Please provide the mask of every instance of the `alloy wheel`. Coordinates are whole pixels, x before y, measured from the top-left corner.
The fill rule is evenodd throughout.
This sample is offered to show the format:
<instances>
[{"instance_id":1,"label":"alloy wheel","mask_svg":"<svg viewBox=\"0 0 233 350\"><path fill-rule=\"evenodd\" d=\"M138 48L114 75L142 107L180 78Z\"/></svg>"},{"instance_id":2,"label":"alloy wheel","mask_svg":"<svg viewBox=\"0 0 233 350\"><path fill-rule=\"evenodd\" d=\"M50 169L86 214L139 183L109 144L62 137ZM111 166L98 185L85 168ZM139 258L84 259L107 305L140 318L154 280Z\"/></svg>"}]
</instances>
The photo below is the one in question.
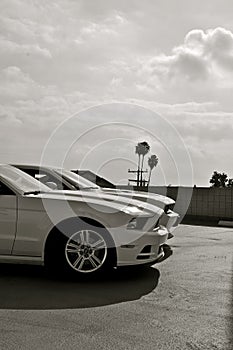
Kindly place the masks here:
<instances>
[{"instance_id":1,"label":"alloy wheel","mask_svg":"<svg viewBox=\"0 0 233 350\"><path fill-rule=\"evenodd\" d=\"M92 230L80 230L72 235L67 242L65 248L65 253L66 259L69 265L75 270L82 273L90 273L95 271L99 269L103 266L107 256L107 245L105 240L100 233Z\"/></svg>"}]
</instances>

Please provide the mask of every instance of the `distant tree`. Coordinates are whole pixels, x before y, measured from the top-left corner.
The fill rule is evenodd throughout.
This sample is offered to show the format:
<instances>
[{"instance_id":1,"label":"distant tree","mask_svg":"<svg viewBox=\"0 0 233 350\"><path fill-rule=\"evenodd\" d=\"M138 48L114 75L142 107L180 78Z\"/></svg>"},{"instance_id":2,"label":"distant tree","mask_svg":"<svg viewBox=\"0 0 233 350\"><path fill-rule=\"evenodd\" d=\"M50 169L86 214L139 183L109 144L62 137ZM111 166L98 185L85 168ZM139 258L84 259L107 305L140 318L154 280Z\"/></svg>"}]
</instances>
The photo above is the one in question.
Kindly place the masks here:
<instances>
[{"instance_id":1,"label":"distant tree","mask_svg":"<svg viewBox=\"0 0 233 350\"><path fill-rule=\"evenodd\" d=\"M148 185L149 187L151 176L151 174L153 169L158 163L158 157L155 155L151 155L151 157L149 157L148 161L148 165L150 168L148 180Z\"/></svg>"},{"instance_id":2,"label":"distant tree","mask_svg":"<svg viewBox=\"0 0 233 350\"><path fill-rule=\"evenodd\" d=\"M138 176L137 180L138 184L142 184L142 175L144 159L145 155L149 152L150 148L149 144L145 141L138 143L135 150L135 153L138 154ZM141 174L140 179L139 181L139 173Z\"/></svg>"},{"instance_id":3,"label":"distant tree","mask_svg":"<svg viewBox=\"0 0 233 350\"><path fill-rule=\"evenodd\" d=\"M227 187L233 187L233 178L229 178L231 179L228 179Z\"/></svg>"},{"instance_id":4,"label":"distant tree","mask_svg":"<svg viewBox=\"0 0 233 350\"><path fill-rule=\"evenodd\" d=\"M220 173L216 171L215 170L210 180L209 181L212 185L212 187L226 187L226 184L228 180L229 182L227 174L223 173Z\"/></svg>"}]
</instances>

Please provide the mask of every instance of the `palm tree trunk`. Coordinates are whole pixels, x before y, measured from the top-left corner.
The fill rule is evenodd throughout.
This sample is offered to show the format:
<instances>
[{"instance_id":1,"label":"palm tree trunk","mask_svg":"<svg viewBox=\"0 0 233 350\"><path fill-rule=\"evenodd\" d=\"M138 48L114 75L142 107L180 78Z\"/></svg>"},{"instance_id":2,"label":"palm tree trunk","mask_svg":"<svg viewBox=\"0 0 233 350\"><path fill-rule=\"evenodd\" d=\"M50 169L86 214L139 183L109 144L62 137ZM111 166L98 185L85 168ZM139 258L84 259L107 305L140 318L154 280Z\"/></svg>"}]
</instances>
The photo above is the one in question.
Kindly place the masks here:
<instances>
[{"instance_id":1,"label":"palm tree trunk","mask_svg":"<svg viewBox=\"0 0 233 350\"><path fill-rule=\"evenodd\" d=\"M149 187L150 182L151 178L152 169L150 168L148 180L147 186Z\"/></svg>"},{"instance_id":2,"label":"palm tree trunk","mask_svg":"<svg viewBox=\"0 0 233 350\"><path fill-rule=\"evenodd\" d=\"M144 154L142 157L141 170L140 182L140 186L142 186L142 180L143 168L144 158Z\"/></svg>"},{"instance_id":3,"label":"palm tree trunk","mask_svg":"<svg viewBox=\"0 0 233 350\"><path fill-rule=\"evenodd\" d=\"M141 157L139 153L138 158L139 156L138 160L138 164L137 177L137 186L139 186L140 176L140 165L141 161L140 163Z\"/></svg>"}]
</instances>

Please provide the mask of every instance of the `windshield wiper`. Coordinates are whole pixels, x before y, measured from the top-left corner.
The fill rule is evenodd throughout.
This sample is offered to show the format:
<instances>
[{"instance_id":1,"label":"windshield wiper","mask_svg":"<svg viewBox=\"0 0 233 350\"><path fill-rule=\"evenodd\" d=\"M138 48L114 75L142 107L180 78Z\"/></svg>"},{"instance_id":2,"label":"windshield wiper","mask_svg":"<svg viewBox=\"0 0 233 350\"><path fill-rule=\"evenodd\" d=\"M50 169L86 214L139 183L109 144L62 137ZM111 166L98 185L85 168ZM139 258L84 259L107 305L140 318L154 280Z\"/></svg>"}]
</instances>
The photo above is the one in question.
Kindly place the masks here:
<instances>
[{"instance_id":1,"label":"windshield wiper","mask_svg":"<svg viewBox=\"0 0 233 350\"><path fill-rule=\"evenodd\" d=\"M38 190L34 190L36 191L32 191L24 192L24 196L25 195L33 194L36 195L44 193L46 193L46 192Z\"/></svg>"}]
</instances>

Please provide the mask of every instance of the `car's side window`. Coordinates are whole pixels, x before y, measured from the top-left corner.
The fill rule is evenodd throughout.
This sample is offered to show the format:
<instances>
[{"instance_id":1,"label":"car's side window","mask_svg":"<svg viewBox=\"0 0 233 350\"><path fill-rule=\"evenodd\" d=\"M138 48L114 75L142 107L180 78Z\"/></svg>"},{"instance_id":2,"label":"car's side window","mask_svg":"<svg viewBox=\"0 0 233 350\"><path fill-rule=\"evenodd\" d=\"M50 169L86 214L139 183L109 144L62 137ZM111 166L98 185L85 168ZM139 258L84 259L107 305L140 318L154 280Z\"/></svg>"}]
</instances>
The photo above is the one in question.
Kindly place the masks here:
<instances>
[{"instance_id":1,"label":"car's side window","mask_svg":"<svg viewBox=\"0 0 233 350\"><path fill-rule=\"evenodd\" d=\"M66 189L64 187L64 186L61 181L54 176L52 174L45 171L41 171L35 174L35 178L41 182L46 185L48 185L48 183L54 183L57 187L57 189L62 190Z\"/></svg>"},{"instance_id":2,"label":"car's side window","mask_svg":"<svg viewBox=\"0 0 233 350\"><path fill-rule=\"evenodd\" d=\"M0 196L3 195L15 195L15 193L13 191L0 181Z\"/></svg>"},{"instance_id":3,"label":"car's side window","mask_svg":"<svg viewBox=\"0 0 233 350\"><path fill-rule=\"evenodd\" d=\"M52 188L51 186L52 189L64 190L68 190L70 189L66 184L62 183L62 180L60 180L56 177L51 174L50 172L46 172L45 170L41 169L31 169L19 168L31 176L32 176L37 180L44 184L49 186L50 188L51 184L48 183L54 183L55 186L56 184L56 188Z\"/></svg>"}]
</instances>

